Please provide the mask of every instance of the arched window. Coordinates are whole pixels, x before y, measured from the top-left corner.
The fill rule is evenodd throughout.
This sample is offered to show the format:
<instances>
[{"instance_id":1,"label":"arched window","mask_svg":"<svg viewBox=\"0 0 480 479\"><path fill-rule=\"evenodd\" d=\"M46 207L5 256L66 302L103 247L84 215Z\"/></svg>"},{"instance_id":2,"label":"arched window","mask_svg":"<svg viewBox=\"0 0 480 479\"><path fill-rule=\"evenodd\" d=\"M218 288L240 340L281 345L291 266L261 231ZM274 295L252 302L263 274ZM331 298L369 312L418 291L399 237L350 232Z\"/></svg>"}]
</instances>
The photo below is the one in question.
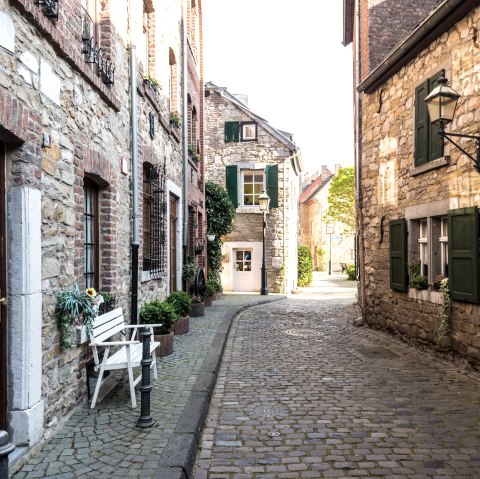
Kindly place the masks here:
<instances>
[{"instance_id":1,"label":"arched window","mask_svg":"<svg viewBox=\"0 0 480 479\"><path fill-rule=\"evenodd\" d=\"M170 47L169 52L170 78L169 84L170 90L170 111L173 113L178 113L178 87L177 89L178 80L177 63L175 55L172 49Z\"/></svg>"}]
</instances>

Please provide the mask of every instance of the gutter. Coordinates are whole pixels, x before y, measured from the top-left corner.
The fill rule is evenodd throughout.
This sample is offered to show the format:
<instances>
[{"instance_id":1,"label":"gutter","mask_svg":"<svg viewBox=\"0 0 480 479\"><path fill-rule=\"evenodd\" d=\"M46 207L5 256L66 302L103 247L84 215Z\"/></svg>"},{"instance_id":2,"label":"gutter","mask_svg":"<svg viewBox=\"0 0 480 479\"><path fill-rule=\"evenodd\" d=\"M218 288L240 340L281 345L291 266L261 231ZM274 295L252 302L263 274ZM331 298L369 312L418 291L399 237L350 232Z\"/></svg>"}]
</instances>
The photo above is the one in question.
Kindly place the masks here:
<instances>
[{"instance_id":1,"label":"gutter","mask_svg":"<svg viewBox=\"0 0 480 479\"><path fill-rule=\"evenodd\" d=\"M396 73L411 60L417 56L420 52L464 17L473 9L480 4L480 0L444 0L413 30L411 34L407 37L396 47L387 56L380 65L373 70L357 87L358 92L372 93Z\"/></svg>"},{"instance_id":2,"label":"gutter","mask_svg":"<svg viewBox=\"0 0 480 479\"><path fill-rule=\"evenodd\" d=\"M183 56L182 60L183 64L183 119L182 123L183 129L183 159L184 169L183 174L184 200L183 204L184 208L183 215L183 247L184 251L183 258L185 264L187 260L188 232L188 165L188 113L187 109L188 105L188 92L187 87L188 77L187 54L187 31L186 27L187 7L187 0L183 0L182 36Z\"/></svg>"}]
</instances>

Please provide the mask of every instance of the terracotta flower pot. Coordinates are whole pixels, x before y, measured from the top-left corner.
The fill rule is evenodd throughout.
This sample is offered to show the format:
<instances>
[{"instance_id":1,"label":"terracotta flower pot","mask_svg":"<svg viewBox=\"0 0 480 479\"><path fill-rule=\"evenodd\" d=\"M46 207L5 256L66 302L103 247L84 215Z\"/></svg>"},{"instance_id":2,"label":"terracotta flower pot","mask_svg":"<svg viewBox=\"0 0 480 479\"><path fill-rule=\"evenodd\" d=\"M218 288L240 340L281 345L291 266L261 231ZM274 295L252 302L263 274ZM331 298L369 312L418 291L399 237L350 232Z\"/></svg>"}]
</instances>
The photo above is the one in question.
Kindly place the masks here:
<instances>
[{"instance_id":1,"label":"terracotta flower pot","mask_svg":"<svg viewBox=\"0 0 480 479\"><path fill-rule=\"evenodd\" d=\"M189 332L189 316L183 316L185 317L180 317L174 324L172 328L172 333L173 331L174 335L178 335L185 334Z\"/></svg>"},{"instance_id":2,"label":"terracotta flower pot","mask_svg":"<svg viewBox=\"0 0 480 479\"><path fill-rule=\"evenodd\" d=\"M199 302L201 303L193 303L192 306L190 314L190 317L199 317L204 316L205 312L205 306L204 302Z\"/></svg>"},{"instance_id":3,"label":"terracotta flower pot","mask_svg":"<svg viewBox=\"0 0 480 479\"><path fill-rule=\"evenodd\" d=\"M172 354L174 345L174 332L167 332L169 333L159 335L155 334L153 339L161 344L157 347L155 352L157 357L164 357Z\"/></svg>"}]
</instances>

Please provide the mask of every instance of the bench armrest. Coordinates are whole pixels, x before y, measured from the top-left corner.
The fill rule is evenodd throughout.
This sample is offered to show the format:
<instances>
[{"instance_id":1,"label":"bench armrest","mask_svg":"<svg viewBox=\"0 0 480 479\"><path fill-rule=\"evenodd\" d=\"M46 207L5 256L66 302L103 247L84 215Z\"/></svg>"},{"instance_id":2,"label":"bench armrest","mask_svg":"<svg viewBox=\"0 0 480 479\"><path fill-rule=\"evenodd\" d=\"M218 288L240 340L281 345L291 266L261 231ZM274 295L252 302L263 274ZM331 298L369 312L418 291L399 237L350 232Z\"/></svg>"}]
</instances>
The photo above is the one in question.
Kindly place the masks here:
<instances>
[{"instance_id":1,"label":"bench armrest","mask_svg":"<svg viewBox=\"0 0 480 479\"><path fill-rule=\"evenodd\" d=\"M130 329L148 327L161 327L164 325L162 324L138 324L136 325L125 325L125 328L130 328Z\"/></svg>"},{"instance_id":2,"label":"bench armrest","mask_svg":"<svg viewBox=\"0 0 480 479\"><path fill-rule=\"evenodd\" d=\"M129 345L138 344L141 342L137 340L133 340L135 341L119 341L105 342L101 342L97 343L95 342L88 344L91 346L108 346L125 345Z\"/></svg>"}]
</instances>

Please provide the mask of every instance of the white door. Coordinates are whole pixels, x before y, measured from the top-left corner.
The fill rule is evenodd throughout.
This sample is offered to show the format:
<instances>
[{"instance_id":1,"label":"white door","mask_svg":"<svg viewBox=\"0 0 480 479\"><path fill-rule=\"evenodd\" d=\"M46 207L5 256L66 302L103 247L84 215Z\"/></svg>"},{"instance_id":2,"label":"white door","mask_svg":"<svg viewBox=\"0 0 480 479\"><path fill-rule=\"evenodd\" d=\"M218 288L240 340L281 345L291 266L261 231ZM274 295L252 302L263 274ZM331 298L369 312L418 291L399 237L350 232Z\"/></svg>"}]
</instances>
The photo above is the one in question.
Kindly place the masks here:
<instances>
[{"instance_id":1,"label":"white door","mask_svg":"<svg viewBox=\"0 0 480 479\"><path fill-rule=\"evenodd\" d=\"M254 289L252 258L252 249L237 249L233 251L234 262L233 275L233 291L253 291Z\"/></svg>"}]
</instances>

